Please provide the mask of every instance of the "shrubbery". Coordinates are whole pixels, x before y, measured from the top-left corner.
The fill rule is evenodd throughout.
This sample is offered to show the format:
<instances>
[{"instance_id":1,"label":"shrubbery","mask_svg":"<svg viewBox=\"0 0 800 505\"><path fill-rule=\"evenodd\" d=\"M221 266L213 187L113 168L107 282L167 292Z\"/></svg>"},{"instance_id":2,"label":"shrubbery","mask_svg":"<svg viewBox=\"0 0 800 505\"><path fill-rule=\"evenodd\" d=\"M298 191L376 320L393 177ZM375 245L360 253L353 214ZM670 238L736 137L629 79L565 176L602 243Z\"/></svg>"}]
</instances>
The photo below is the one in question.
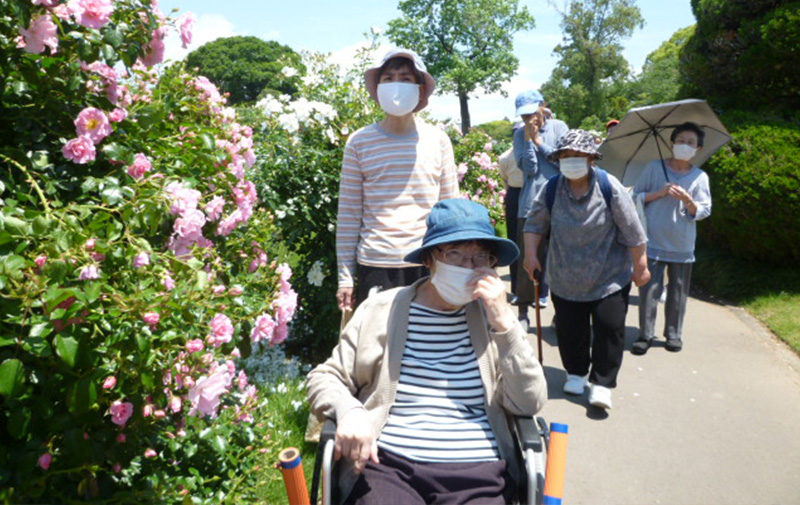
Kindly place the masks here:
<instances>
[{"instance_id":1,"label":"shrubbery","mask_svg":"<svg viewBox=\"0 0 800 505\"><path fill-rule=\"evenodd\" d=\"M710 176L713 205L710 229L701 228L701 237L714 240L716 245L724 244L735 254L743 258L783 264L796 264L800 259L800 174L796 163L800 156L800 129L797 124L765 120L765 124L753 124L740 127L732 132L734 139L704 166ZM744 118L744 113L738 117L728 116L723 119L727 125L737 125Z\"/></svg>"},{"instance_id":2,"label":"shrubbery","mask_svg":"<svg viewBox=\"0 0 800 505\"><path fill-rule=\"evenodd\" d=\"M186 43L191 37L191 18L168 19L148 0L4 1L0 15L0 259L0 500L8 502L69 502L86 498L122 503L254 501L254 491L268 427L252 421L260 415L262 398L241 369L237 357L248 354L251 341L276 344L285 339L296 304L289 267L281 263L280 246L273 241L273 215L256 207L257 196L247 168L255 162L251 129L236 122L235 114L212 84L175 66L156 73L149 68L162 62L165 35L176 27Z\"/></svg>"}]
</instances>

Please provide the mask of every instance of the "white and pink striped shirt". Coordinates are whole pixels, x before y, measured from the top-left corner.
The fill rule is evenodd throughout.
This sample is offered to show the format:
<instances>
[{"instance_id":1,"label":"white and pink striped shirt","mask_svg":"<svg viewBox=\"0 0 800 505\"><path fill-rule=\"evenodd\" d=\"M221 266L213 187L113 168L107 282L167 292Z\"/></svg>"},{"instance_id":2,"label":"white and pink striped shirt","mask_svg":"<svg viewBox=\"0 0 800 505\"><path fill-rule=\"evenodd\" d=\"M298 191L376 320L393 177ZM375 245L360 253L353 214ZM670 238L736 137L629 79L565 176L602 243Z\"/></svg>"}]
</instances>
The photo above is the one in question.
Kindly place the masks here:
<instances>
[{"instance_id":1,"label":"white and pink striped shirt","mask_svg":"<svg viewBox=\"0 0 800 505\"><path fill-rule=\"evenodd\" d=\"M459 191L452 146L446 134L437 127L416 119L416 132L403 136L392 135L383 130L377 123L361 129L351 136L345 148L339 194L337 233L337 254L339 287L353 287L357 262L369 266L396 268L411 266L403 261L405 255L420 246L426 229L426 219L435 203L444 199L458 197Z\"/></svg>"}]
</instances>

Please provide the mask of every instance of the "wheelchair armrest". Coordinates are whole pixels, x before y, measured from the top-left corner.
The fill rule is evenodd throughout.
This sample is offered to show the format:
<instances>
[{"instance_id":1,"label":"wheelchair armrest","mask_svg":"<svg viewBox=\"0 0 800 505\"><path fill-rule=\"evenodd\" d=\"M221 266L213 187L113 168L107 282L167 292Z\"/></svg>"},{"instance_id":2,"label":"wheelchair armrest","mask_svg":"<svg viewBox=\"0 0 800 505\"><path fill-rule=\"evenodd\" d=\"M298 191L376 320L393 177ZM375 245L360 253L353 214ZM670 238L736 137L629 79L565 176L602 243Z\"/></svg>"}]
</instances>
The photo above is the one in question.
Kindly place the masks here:
<instances>
[{"instance_id":1,"label":"wheelchair armrest","mask_svg":"<svg viewBox=\"0 0 800 505\"><path fill-rule=\"evenodd\" d=\"M325 422L324 422L320 437L320 445L324 446L324 444L327 440L331 440L335 439L335 437L337 426L335 421L329 418L326 418Z\"/></svg>"},{"instance_id":2,"label":"wheelchair armrest","mask_svg":"<svg viewBox=\"0 0 800 505\"><path fill-rule=\"evenodd\" d=\"M514 420L519 441L522 451L532 449L537 452L540 452L544 449L542 445L543 438L541 436L539 425L534 417L528 416L514 416Z\"/></svg>"}]
</instances>

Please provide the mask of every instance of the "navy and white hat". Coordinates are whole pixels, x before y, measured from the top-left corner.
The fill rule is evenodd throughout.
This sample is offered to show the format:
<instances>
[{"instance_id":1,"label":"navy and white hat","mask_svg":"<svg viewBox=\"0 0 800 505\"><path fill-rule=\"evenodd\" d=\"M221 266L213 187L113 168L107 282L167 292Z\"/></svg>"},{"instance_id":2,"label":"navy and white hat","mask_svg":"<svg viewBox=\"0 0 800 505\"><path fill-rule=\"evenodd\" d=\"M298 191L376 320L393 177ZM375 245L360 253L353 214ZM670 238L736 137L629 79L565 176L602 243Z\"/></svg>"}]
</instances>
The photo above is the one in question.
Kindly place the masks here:
<instances>
[{"instance_id":1,"label":"navy and white hat","mask_svg":"<svg viewBox=\"0 0 800 505\"><path fill-rule=\"evenodd\" d=\"M405 256L404 261L409 263L422 264L422 252L433 247L455 242L478 240L487 241L494 243L498 260L498 266L506 266L513 262L519 255L519 249L513 241L496 236L488 211L483 205L463 198L453 198L440 201L434 206L427 220L427 230L423 240L422 246Z\"/></svg>"},{"instance_id":2,"label":"navy and white hat","mask_svg":"<svg viewBox=\"0 0 800 505\"><path fill-rule=\"evenodd\" d=\"M602 154L597 150L596 135L581 129L572 129L560 138L556 150L551 153L548 157L548 161L555 162L559 160L562 152L568 150L580 152L588 155L594 159L597 160L602 158Z\"/></svg>"}]
</instances>

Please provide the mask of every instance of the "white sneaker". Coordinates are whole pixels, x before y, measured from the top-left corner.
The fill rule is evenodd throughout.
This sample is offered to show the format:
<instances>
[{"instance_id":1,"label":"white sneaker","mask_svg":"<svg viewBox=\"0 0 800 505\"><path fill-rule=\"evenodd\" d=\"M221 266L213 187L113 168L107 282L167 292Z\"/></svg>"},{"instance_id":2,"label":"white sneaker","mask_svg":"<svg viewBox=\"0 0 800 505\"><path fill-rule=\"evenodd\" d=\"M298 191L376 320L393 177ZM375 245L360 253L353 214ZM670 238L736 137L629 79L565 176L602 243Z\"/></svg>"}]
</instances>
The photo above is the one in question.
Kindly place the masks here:
<instances>
[{"instance_id":1,"label":"white sneaker","mask_svg":"<svg viewBox=\"0 0 800 505\"><path fill-rule=\"evenodd\" d=\"M567 380L564 385L563 389L564 393L572 395L582 395L587 384L587 376L581 376L569 374L568 373Z\"/></svg>"},{"instance_id":2,"label":"white sneaker","mask_svg":"<svg viewBox=\"0 0 800 505\"><path fill-rule=\"evenodd\" d=\"M538 305L540 309L544 309L547 308L548 304L548 297L540 297L538 303Z\"/></svg>"},{"instance_id":3,"label":"white sneaker","mask_svg":"<svg viewBox=\"0 0 800 505\"><path fill-rule=\"evenodd\" d=\"M590 405L604 409L612 409L612 394L610 389L605 387L594 384L590 384L590 390L589 401Z\"/></svg>"}]
</instances>

